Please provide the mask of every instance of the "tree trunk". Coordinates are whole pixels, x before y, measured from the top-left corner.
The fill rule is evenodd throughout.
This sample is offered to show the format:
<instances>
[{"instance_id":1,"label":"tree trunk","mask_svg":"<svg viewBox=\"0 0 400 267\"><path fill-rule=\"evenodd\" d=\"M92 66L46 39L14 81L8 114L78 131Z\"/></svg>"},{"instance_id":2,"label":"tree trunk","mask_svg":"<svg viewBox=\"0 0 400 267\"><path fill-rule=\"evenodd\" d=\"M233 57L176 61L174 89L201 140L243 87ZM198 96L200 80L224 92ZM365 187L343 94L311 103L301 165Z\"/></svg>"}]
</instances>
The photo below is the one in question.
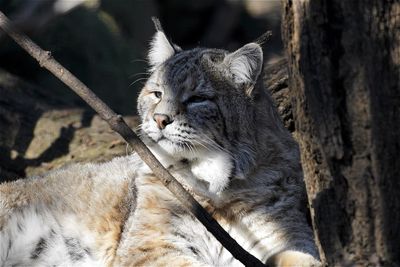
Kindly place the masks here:
<instances>
[{"instance_id":1,"label":"tree trunk","mask_svg":"<svg viewBox=\"0 0 400 267\"><path fill-rule=\"evenodd\" d=\"M357 1L329 0L312 0L296 1L284 0L282 31L288 57L289 79L297 138L300 144L302 160L314 230L319 244L322 259L330 266L400 266L400 125L400 2L396 0L389 1L379 0Z\"/></svg>"}]
</instances>

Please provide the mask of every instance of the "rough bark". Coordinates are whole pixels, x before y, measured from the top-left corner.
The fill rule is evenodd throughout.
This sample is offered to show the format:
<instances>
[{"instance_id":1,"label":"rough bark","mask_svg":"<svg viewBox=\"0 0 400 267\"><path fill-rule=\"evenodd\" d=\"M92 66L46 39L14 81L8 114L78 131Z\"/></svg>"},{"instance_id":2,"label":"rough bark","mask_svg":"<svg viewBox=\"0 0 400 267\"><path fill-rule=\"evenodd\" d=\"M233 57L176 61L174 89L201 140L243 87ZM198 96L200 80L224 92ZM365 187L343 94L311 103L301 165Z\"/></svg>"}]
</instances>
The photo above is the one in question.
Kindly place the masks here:
<instances>
[{"instance_id":1,"label":"rough bark","mask_svg":"<svg viewBox=\"0 0 400 267\"><path fill-rule=\"evenodd\" d=\"M319 244L322 258L331 266L396 266L400 265L400 229L398 225L400 221L400 129L398 125L400 121L400 2L376 0L360 1L322 0L290 1L285 0L283 10L283 36L288 58L289 76L297 140L300 144L302 160L314 228Z\"/></svg>"},{"instance_id":2,"label":"rough bark","mask_svg":"<svg viewBox=\"0 0 400 267\"><path fill-rule=\"evenodd\" d=\"M276 105L279 114L286 128L293 134L295 130L294 123L292 112L292 106L290 94L290 89L288 86L288 80L287 63L286 59L281 59L273 63L266 65L264 69L264 83L265 87L271 95Z\"/></svg>"}]
</instances>

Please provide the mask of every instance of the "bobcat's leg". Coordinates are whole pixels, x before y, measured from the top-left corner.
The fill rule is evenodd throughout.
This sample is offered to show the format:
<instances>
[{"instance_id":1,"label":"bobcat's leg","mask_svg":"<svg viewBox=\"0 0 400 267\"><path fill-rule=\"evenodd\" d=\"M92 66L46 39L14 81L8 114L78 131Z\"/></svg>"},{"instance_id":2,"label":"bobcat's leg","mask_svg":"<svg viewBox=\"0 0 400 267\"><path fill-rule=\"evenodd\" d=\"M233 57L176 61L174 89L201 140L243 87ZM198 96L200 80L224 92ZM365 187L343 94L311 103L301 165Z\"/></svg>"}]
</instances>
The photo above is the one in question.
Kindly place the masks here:
<instances>
[{"instance_id":1,"label":"bobcat's leg","mask_svg":"<svg viewBox=\"0 0 400 267\"><path fill-rule=\"evenodd\" d=\"M278 253L273 256L268 260L268 264L279 267L318 267L322 266L321 262L317 259L312 256L312 255L298 251L291 250L288 250Z\"/></svg>"}]
</instances>

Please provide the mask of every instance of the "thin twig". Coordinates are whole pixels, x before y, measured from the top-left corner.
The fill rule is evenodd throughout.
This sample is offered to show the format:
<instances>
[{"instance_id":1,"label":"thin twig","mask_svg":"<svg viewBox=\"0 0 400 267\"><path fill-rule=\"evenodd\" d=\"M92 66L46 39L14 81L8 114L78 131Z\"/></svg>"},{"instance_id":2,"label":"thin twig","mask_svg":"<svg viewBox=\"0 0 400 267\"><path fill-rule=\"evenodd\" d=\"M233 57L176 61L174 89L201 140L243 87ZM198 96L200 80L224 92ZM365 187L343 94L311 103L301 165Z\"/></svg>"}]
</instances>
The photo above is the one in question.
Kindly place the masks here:
<instances>
[{"instance_id":1,"label":"thin twig","mask_svg":"<svg viewBox=\"0 0 400 267\"><path fill-rule=\"evenodd\" d=\"M112 110L101 100L85 85L53 58L50 52L43 50L25 35L17 31L11 24L6 16L0 10L0 27L19 45L38 61L40 65L48 70L69 87L77 94L106 121L107 121L112 129L121 135L125 140L136 152L145 163L150 167L153 172L162 182L176 197L186 209L196 217L234 257L246 266L266 266L256 258L241 247L218 223L182 186L161 164L134 132L128 126L120 114L119 116Z\"/></svg>"}]
</instances>

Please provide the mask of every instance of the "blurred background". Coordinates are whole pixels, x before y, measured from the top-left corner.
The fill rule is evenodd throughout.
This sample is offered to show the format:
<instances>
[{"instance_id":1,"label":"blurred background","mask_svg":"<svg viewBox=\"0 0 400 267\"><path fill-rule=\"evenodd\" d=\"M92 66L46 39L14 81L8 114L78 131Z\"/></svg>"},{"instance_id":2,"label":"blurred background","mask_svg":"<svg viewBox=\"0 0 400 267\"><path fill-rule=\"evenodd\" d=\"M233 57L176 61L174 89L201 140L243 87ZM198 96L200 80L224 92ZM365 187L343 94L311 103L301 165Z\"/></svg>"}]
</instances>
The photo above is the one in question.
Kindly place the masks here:
<instances>
[{"instance_id":1,"label":"blurred background","mask_svg":"<svg viewBox=\"0 0 400 267\"><path fill-rule=\"evenodd\" d=\"M0 0L0 9L7 15L26 33L43 48L51 51L55 58L92 89L116 111L125 114L134 114L136 110L135 100L146 76L146 55L149 41L154 31L151 16L159 17L168 36L184 49L198 46L223 48L233 50L255 39L267 30L273 30L273 38L268 44L266 60L272 60L282 55L282 45L280 37L280 1L275 0L124 0ZM0 38L0 68L38 86L45 88L58 98L62 96L63 101L72 105L82 105L82 102L51 75L38 67L37 63L8 38L2 34Z\"/></svg>"},{"instance_id":2,"label":"blurred background","mask_svg":"<svg viewBox=\"0 0 400 267\"><path fill-rule=\"evenodd\" d=\"M136 98L148 75L146 59L149 42L155 31L150 17L155 16L160 18L166 33L171 40L185 49L199 46L223 48L233 51L246 43L253 41L269 29L273 32L272 38L265 46L265 59L267 63L277 62L282 56L282 44L280 34L280 20L281 8L279 0L57 0L0 0L0 10L13 20L14 24L44 49L51 51L53 56L88 86L115 111L124 115L128 123L133 127L137 126L136 107ZM129 152L124 142L68 88L50 74L0 30L0 182L26 176L35 175L73 162L102 161Z\"/></svg>"}]
</instances>

